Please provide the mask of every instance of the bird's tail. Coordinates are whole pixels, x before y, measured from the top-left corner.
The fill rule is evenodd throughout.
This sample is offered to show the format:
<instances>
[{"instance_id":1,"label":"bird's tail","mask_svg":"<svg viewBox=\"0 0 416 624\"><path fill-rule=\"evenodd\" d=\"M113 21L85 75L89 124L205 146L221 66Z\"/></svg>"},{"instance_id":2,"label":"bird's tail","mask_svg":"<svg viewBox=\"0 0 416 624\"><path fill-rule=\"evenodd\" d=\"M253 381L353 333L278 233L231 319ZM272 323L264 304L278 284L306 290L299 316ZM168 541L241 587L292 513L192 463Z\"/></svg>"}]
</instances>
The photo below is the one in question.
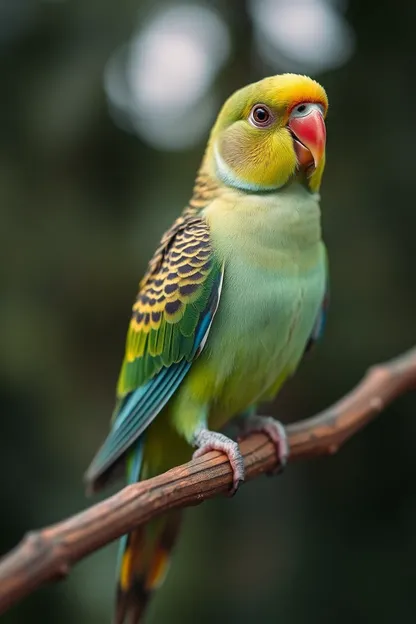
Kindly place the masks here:
<instances>
[{"instance_id":1,"label":"bird's tail","mask_svg":"<svg viewBox=\"0 0 416 624\"><path fill-rule=\"evenodd\" d=\"M155 519L124 536L120 539L118 566L116 605L114 620L114 624L136 624L141 623L152 593L162 584L168 570L170 555L180 528L181 511L173 511L160 518ZM139 480L142 468L143 448L143 440L139 440L128 459L127 467L128 473L128 482L133 483Z\"/></svg>"},{"instance_id":2,"label":"bird's tail","mask_svg":"<svg viewBox=\"0 0 416 624\"><path fill-rule=\"evenodd\" d=\"M153 520L146 525L138 528L122 539L120 546L120 552L115 617L114 624L136 624L141 623L150 598L154 591L162 584L168 570L170 555L179 531L181 516L180 511L175 511L163 517Z\"/></svg>"}]
</instances>

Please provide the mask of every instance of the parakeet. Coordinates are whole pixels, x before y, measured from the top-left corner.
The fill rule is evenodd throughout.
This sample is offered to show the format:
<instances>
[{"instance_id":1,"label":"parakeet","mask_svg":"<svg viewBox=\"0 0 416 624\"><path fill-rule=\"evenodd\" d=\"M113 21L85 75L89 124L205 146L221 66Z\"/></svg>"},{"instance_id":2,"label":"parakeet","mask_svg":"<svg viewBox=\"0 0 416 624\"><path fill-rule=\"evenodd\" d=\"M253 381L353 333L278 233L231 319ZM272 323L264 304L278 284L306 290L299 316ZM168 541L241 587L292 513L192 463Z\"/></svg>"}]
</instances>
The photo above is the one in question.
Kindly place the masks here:
<instances>
[{"instance_id":1,"label":"parakeet","mask_svg":"<svg viewBox=\"0 0 416 624\"><path fill-rule=\"evenodd\" d=\"M85 477L91 490L102 488L120 467L127 471L128 482L149 478L191 458L195 446L194 458L216 448L227 455L233 471L233 492L244 478L244 465L237 443L219 431L230 419L241 415L244 430L264 430L275 443L280 463L284 464L288 451L283 427L274 419L255 416L258 403L272 399L298 366L306 349L322 334L328 291L327 255L321 236L319 191L325 163L327 96L321 85L306 76L285 74L269 77L236 91L224 104L213 127L189 204L163 237L140 284L127 335L126 349L117 387L117 401L109 435L95 457ZM151 594L162 583L180 523L179 512L173 512L121 538L115 624L140 622Z\"/></svg>"}]
</instances>

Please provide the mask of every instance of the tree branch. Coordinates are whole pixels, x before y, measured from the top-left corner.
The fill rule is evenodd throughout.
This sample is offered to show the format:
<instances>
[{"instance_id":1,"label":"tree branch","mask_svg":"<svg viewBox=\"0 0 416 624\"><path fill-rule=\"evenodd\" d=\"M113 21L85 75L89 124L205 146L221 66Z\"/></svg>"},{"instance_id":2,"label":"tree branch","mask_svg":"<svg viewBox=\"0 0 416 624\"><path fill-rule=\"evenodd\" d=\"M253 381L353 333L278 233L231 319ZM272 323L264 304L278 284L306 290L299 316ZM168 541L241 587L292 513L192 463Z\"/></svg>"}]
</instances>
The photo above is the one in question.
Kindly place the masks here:
<instances>
[{"instance_id":1,"label":"tree branch","mask_svg":"<svg viewBox=\"0 0 416 624\"><path fill-rule=\"evenodd\" d=\"M66 576L73 564L132 529L169 510L196 504L228 490L232 482L232 473L226 456L217 452L211 452L202 457L175 468L154 478L126 487L114 496L62 522L28 534L19 545L0 561L0 614L45 583ZM313 456L335 453L343 443L369 422L397 397L416 387L416 347L398 358L371 368L360 383L347 395L338 402L314 417L288 426L287 430L290 446L290 461L309 458ZM255 434L243 440L240 446L245 462L247 481L275 467L277 460L274 447L265 435Z\"/></svg>"}]
</instances>

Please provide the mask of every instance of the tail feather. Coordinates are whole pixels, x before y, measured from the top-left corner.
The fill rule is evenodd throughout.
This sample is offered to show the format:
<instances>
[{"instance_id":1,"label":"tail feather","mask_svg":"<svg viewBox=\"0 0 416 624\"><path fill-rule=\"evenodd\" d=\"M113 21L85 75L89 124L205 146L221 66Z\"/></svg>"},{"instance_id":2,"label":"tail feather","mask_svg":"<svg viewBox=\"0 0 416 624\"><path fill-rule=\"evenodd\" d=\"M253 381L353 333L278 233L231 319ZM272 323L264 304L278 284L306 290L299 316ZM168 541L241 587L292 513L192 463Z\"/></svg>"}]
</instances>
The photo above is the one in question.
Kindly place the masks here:
<instances>
[{"instance_id":1,"label":"tail feather","mask_svg":"<svg viewBox=\"0 0 416 624\"><path fill-rule=\"evenodd\" d=\"M150 599L154 591L163 583L168 570L171 552L174 546L180 528L181 514L178 510L164 517L151 522L147 525L140 527L131 533L121 544L123 551L120 558L119 567L119 573L114 624L139 624L143 618Z\"/></svg>"},{"instance_id":2,"label":"tail feather","mask_svg":"<svg viewBox=\"0 0 416 624\"><path fill-rule=\"evenodd\" d=\"M153 592L162 584L169 568L170 556L180 528L181 516L181 511L174 511L164 516L156 519L143 526L138 527L128 535L124 535L120 541L118 563L116 599L116 604L113 624L137 624L141 623ZM126 458L127 478L128 483L134 483L140 480L143 471L144 435L136 443Z\"/></svg>"}]
</instances>

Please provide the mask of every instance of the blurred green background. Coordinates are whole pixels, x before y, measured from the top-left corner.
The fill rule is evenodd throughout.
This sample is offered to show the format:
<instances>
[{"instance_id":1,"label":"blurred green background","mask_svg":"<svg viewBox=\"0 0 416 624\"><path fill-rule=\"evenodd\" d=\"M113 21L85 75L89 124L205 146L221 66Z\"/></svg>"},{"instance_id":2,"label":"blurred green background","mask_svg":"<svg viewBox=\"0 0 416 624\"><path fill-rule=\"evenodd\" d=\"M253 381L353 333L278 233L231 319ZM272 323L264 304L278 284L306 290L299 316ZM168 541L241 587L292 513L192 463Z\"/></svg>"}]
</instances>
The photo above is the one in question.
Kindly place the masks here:
<instances>
[{"instance_id":1,"label":"blurred green background","mask_svg":"<svg viewBox=\"0 0 416 624\"><path fill-rule=\"evenodd\" d=\"M55 522L85 507L82 474L107 430L129 315L139 279L161 235L187 202L210 126L223 99L241 85L269 74L291 71L312 74L323 83L329 94L327 169L322 190L323 225L331 262L332 302L325 340L307 360L270 411L287 421L307 417L336 399L356 383L368 365L396 354L414 344L416 307L415 266L414 144L416 133L413 96L416 3L352 0L233 0L198 3L127 0L0 0L0 272L0 467L0 553L11 549L28 529ZM259 479L243 487L233 500L217 499L187 512L187 520L168 581L155 600L148 620L150 624L185 623L386 623L414 621L416 606L416 441L415 398L410 395L396 402L376 423L354 438L338 455L290 466L282 479ZM65 582L42 589L1 618L6 624L47 623L95 624L111 621L116 544L79 563Z\"/></svg>"}]
</instances>

